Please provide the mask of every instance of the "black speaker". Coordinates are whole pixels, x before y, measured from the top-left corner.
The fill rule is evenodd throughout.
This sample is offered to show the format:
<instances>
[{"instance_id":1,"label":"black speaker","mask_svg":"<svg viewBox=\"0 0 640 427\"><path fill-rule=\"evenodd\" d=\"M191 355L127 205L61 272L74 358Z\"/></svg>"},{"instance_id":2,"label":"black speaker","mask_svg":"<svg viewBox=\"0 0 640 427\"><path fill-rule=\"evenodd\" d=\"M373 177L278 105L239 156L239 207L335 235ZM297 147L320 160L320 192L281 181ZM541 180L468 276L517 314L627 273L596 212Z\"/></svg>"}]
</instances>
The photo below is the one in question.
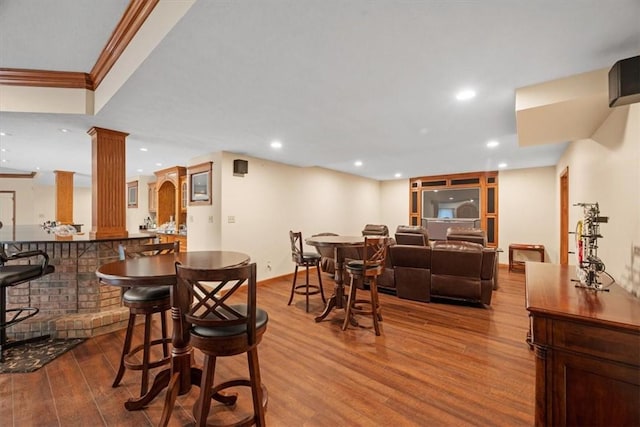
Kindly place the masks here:
<instances>
[{"instance_id":1,"label":"black speaker","mask_svg":"<svg viewBox=\"0 0 640 427\"><path fill-rule=\"evenodd\" d=\"M609 71L609 106L613 107L640 102L640 55L617 61Z\"/></svg>"},{"instance_id":2,"label":"black speaker","mask_svg":"<svg viewBox=\"0 0 640 427\"><path fill-rule=\"evenodd\" d=\"M244 174L248 173L248 161L239 159L235 159L234 162L233 173L236 174Z\"/></svg>"}]
</instances>

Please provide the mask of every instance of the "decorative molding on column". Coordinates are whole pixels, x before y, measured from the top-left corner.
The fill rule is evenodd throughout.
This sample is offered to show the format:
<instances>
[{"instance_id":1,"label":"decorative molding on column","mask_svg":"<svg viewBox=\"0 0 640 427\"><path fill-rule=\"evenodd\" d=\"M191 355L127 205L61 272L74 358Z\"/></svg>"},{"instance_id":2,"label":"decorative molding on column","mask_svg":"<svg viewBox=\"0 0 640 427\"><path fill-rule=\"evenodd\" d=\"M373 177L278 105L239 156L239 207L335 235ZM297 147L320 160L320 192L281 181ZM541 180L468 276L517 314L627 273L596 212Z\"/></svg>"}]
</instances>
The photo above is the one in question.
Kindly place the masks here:
<instances>
[{"instance_id":1,"label":"decorative molding on column","mask_svg":"<svg viewBox=\"0 0 640 427\"><path fill-rule=\"evenodd\" d=\"M90 235L91 239L128 237L126 226L126 147L125 140L129 133L94 127L87 132L92 137L92 226Z\"/></svg>"},{"instance_id":2,"label":"decorative molding on column","mask_svg":"<svg viewBox=\"0 0 640 427\"><path fill-rule=\"evenodd\" d=\"M73 178L74 172L55 170L56 206L55 220L59 223L64 224L73 224L73 199L74 183Z\"/></svg>"}]
</instances>

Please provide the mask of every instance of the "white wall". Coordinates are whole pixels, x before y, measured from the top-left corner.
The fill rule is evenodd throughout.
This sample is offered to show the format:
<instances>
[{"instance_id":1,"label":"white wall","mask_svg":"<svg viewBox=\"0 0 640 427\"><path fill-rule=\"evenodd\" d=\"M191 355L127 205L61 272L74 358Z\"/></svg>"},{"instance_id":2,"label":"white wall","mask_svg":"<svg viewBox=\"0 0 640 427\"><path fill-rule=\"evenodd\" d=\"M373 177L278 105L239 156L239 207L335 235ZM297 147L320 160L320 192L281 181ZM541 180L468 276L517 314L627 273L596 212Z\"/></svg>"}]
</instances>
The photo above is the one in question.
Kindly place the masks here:
<instances>
[{"instance_id":1,"label":"white wall","mask_svg":"<svg viewBox=\"0 0 640 427\"><path fill-rule=\"evenodd\" d=\"M504 250L504 254L500 257L500 263L504 264L508 263L508 248L511 243L530 244L541 244L545 246L545 252L546 262L559 263L559 196L556 191L556 170L554 166L548 167L499 171L499 247ZM529 254L523 252L517 255L525 259ZM531 260L539 260L532 257Z\"/></svg>"},{"instance_id":2,"label":"white wall","mask_svg":"<svg viewBox=\"0 0 640 427\"><path fill-rule=\"evenodd\" d=\"M380 189L381 199L380 204L381 216L380 223L387 225L391 236L393 236L398 225L409 225L409 206L410 200L409 179L397 179L399 180L384 181L380 183Z\"/></svg>"},{"instance_id":3,"label":"white wall","mask_svg":"<svg viewBox=\"0 0 640 427\"><path fill-rule=\"evenodd\" d=\"M21 178L0 178L0 190L12 191L16 191L16 225L26 225L41 224L49 220L55 220L56 203L55 186L45 186L36 184L35 179ZM84 224L83 231L89 230L91 223L91 189L83 187L74 187L73 202L73 219L76 224Z\"/></svg>"},{"instance_id":4,"label":"white wall","mask_svg":"<svg viewBox=\"0 0 640 427\"><path fill-rule=\"evenodd\" d=\"M609 217L609 223L599 225L603 238L598 240L598 255L606 265L606 271L613 276L620 285L640 296L640 254L634 254L634 248L640 252L640 103L634 105L614 108L610 115L595 133L592 138L573 142L563 155L556 168L557 182L564 168L569 167L569 205L580 202L599 203L601 215ZM569 224L574 224L584 215L581 208L571 206L569 213ZM573 249L572 239L569 248Z\"/></svg>"},{"instance_id":5,"label":"white wall","mask_svg":"<svg viewBox=\"0 0 640 427\"><path fill-rule=\"evenodd\" d=\"M148 198L148 183L156 180L155 176L137 176L135 177L127 178L126 183L138 180L138 203L137 208L126 208L126 229L131 234L139 232L139 226L144 224L145 219L150 216ZM126 202L127 196L126 188L123 197ZM92 203L90 199L88 203Z\"/></svg>"},{"instance_id":6,"label":"white wall","mask_svg":"<svg viewBox=\"0 0 640 427\"><path fill-rule=\"evenodd\" d=\"M291 260L289 237L289 230L301 231L304 238L316 233L332 231L341 234L360 235L365 223L380 223L380 185L377 181L318 168L302 168L256 158L229 153L215 153L193 159L188 164L195 165L209 159L213 161L213 202L211 206L188 207L188 250L225 249L248 253L258 265L259 280L287 274L293 271L294 265ZM248 160L248 173L242 177L233 175L233 159Z\"/></svg>"}]
</instances>

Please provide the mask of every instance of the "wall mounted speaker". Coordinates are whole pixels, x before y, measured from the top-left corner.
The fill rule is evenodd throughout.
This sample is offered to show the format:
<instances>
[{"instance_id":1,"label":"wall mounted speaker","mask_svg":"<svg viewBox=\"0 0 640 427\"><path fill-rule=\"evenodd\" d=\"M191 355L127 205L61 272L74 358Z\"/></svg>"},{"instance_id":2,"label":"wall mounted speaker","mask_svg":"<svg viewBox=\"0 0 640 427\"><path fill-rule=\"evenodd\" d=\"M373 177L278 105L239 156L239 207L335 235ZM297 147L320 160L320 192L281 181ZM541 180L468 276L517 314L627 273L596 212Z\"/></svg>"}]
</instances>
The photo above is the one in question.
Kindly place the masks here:
<instances>
[{"instance_id":1,"label":"wall mounted speaker","mask_svg":"<svg viewBox=\"0 0 640 427\"><path fill-rule=\"evenodd\" d=\"M617 61L609 71L609 106L613 107L640 102L640 55Z\"/></svg>"},{"instance_id":2,"label":"wall mounted speaker","mask_svg":"<svg viewBox=\"0 0 640 427\"><path fill-rule=\"evenodd\" d=\"M235 174L239 174L243 175L247 173L248 173L248 161L239 159L235 159L234 161L233 172Z\"/></svg>"}]
</instances>

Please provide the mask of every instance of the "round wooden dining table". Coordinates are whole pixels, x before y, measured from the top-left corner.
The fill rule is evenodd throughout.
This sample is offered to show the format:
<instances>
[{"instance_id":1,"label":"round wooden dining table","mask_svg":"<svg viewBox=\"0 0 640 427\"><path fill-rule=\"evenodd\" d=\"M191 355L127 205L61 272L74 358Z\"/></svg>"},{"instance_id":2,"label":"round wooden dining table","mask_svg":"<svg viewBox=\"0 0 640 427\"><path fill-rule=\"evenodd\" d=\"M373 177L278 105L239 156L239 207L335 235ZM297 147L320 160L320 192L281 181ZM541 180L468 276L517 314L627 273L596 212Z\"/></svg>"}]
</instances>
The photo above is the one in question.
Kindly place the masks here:
<instances>
[{"instance_id":1,"label":"round wooden dining table","mask_svg":"<svg viewBox=\"0 0 640 427\"><path fill-rule=\"evenodd\" d=\"M173 286L171 294L171 316L173 324L171 367L158 373L149 391L141 397L129 399L125 404L127 410L140 410L152 401L164 388L168 387L161 423L165 425L169 418L177 395L189 393L192 384L199 385L202 373L200 369L191 366L192 348L189 343L190 336L188 323L183 320L183 313L187 312L191 302L190 294L177 287L175 266L176 262L192 268L211 269L220 269L234 267L249 263L250 257L244 253L228 251L193 251L127 259L104 264L97 269L96 274L103 284L125 287L140 286L155 286L164 285ZM211 396L223 401L225 396Z\"/></svg>"},{"instance_id":2,"label":"round wooden dining table","mask_svg":"<svg viewBox=\"0 0 640 427\"><path fill-rule=\"evenodd\" d=\"M334 278L335 282L334 293L328 300L322 313L314 319L316 322L320 322L335 308L341 309L346 307L346 297L344 294L343 274L344 260L344 248L353 247L363 247L364 243L364 236L331 236L319 235L305 239L305 243L311 246L320 247L330 247L334 249L334 255L335 269Z\"/></svg>"}]
</instances>

